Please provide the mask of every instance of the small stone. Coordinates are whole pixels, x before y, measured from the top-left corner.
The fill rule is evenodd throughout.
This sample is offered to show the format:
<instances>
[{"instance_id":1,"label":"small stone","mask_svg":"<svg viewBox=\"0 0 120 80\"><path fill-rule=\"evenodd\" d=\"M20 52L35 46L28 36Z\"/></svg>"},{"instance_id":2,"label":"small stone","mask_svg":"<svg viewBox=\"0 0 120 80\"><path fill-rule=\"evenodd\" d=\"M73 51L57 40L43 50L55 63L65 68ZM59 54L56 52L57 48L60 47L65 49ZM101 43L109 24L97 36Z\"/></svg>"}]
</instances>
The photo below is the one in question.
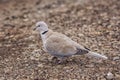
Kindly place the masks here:
<instances>
[{"instance_id":1,"label":"small stone","mask_svg":"<svg viewBox=\"0 0 120 80\"><path fill-rule=\"evenodd\" d=\"M25 22L26 22L30 19L27 18L22 20L24 21Z\"/></svg>"},{"instance_id":2,"label":"small stone","mask_svg":"<svg viewBox=\"0 0 120 80\"><path fill-rule=\"evenodd\" d=\"M5 73L9 73L11 71L10 68L5 68L4 71Z\"/></svg>"},{"instance_id":3,"label":"small stone","mask_svg":"<svg viewBox=\"0 0 120 80\"><path fill-rule=\"evenodd\" d=\"M28 39L30 40L32 40L36 37L34 36L29 36Z\"/></svg>"},{"instance_id":4,"label":"small stone","mask_svg":"<svg viewBox=\"0 0 120 80\"><path fill-rule=\"evenodd\" d=\"M90 6L86 8L89 10L94 9L92 8L94 7Z\"/></svg>"},{"instance_id":5,"label":"small stone","mask_svg":"<svg viewBox=\"0 0 120 80\"><path fill-rule=\"evenodd\" d=\"M0 77L0 80L5 80L5 78L4 77Z\"/></svg>"},{"instance_id":6,"label":"small stone","mask_svg":"<svg viewBox=\"0 0 120 80\"><path fill-rule=\"evenodd\" d=\"M17 19L17 16L13 16L15 15L11 16L12 19Z\"/></svg>"},{"instance_id":7,"label":"small stone","mask_svg":"<svg viewBox=\"0 0 120 80\"><path fill-rule=\"evenodd\" d=\"M0 48L2 46L1 42L0 44Z\"/></svg>"},{"instance_id":8,"label":"small stone","mask_svg":"<svg viewBox=\"0 0 120 80\"><path fill-rule=\"evenodd\" d=\"M34 60L38 61L40 59L32 56L29 58L32 60Z\"/></svg>"},{"instance_id":9,"label":"small stone","mask_svg":"<svg viewBox=\"0 0 120 80\"><path fill-rule=\"evenodd\" d=\"M108 80L112 80L114 77L114 75L110 72L108 72L106 77Z\"/></svg>"},{"instance_id":10,"label":"small stone","mask_svg":"<svg viewBox=\"0 0 120 80\"><path fill-rule=\"evenodd\" d=\"M41 55L40 56L41 50L37 49L36 51L35 49L32 53L32 57L33 55L34 57L39 58Z\"/></svg>"},{"instance_id":11,"label":"small stone","mask_svg":"<svg viewBox=\"0 0 120 80\"><path fill-rule=\"evenodd\" d=\"M120 80L120 74L115 74L116 78L119 78Z\"/></svg>"},{"instance_id":12,"label":"small stone","mask_svg":"<svg viewBox=\"0 0 120 80\"><path fill-rule=\"evenodd\" d=\"M57 79L52 79L55 80L59 80Z\"/></svg>"},{"instance_id":13,"label":"small stone","mask_svg":"<svg viewBox=\"0 0 120 80\"><path fill-rule=\"evenodd\" d=\"M69 68L71 67L67 66L62 69L66 70L71 69Z\"/></svg>"},{"instance_id":14,"label":"small stone","mask_svg":"<svg viewBox=\"0 0 120 80\"><path fill-rule=\"evenodd\" d=\"M43 66L43 64L38 64L38 67L42 68Z\"/></svg>"},{"instance_id":15,"label":"small stone","mask_svg":"<svg viewBox=\"0 0 120 80\"><path fill-rule=\"evenodd\" d=\"M86 67L91 68L95 66L92 64L88 64L90 65L86 65Z\"/></svg>"},{"instance_id":16,"label":"small stone","mask_svg":"<svg viewBox=\"0 0 120 80\"><path fill-rule=\"evenodd\" d=\"M30 48L35 47L37 46L34 44L30 44L29 46Z\"/></svg>"},{"instance_id":17,"label":"small stone","mask_svg":"<svg viewBox=\"0 0 120 80\"><path fill-rule=\"evenodd\" d=\"M99 79L102 80L107 80L105 78L101 78L103 79Z\"/></svg>"},{"instance_id":18,"label":"small stone","mask_svg":"<svg viewBox=\"0 0 120 80\"><path fill-rule=\"evenodd\" d=\"M85 35L81 33L82 34L79 33L78 35L79 37L83 37Z\"/></svg>"},{"instance_id":19,"label":"small stone","mask_svg":"<svg viewBox=\"0 0 120 80\"><path fill-rule=\"evenodd\" d=\"M119 60L120 58L119 56L115 56L117 57L113 57L114 62L115 60Z\"/></svg>"},{"instance_id":20,"label":"small stone","mask_svg":"<svg viewBox=\"0 0 120 80\"><path fill-rule=\"evenodd\" d=\"M72 79L75 80L79 80L77 79Z\"/></svg>"},{"instance_id":21,"label":"small stone","mask_svg":"<svg viewBox=\"0 0 120 80\"><path fill-rule=\"evenodd\" d=\"M31 60L35 60L35 59L32 55L30 58Z\"/></svg>"}]
</instances>

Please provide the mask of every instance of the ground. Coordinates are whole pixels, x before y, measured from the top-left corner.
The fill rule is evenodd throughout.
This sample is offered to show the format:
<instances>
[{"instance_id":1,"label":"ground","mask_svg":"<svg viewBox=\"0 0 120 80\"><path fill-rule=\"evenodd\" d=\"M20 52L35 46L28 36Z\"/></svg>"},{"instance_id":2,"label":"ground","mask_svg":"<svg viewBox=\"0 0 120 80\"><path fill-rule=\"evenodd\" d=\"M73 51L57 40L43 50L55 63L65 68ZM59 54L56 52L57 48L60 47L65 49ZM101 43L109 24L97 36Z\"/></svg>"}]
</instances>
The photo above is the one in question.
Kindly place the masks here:
<instances>
[{"instance_id":1,"label":"ground","mask_svg":"<svg viewBox=\"0 0 120 80\"><path fill-rule=\"evenodd\" d=\"M0 0L0 80L108 80L108 78L112 77L111 80L120 80L120 0ZM69 58L67 63L61 64L55 64L51 59L51 55L43 51L41 39L37 32L33 31L34 26L37 21L45 21L49 26L49 28L55 31L60 32L68 36L72 39L80 44L85 46L92 50L108 56L109 58L108 60L104 60L100 59L92 58L85 56L73 56ZM111 76L107 75L111 72Z\"/></svg>"}]
</instances>

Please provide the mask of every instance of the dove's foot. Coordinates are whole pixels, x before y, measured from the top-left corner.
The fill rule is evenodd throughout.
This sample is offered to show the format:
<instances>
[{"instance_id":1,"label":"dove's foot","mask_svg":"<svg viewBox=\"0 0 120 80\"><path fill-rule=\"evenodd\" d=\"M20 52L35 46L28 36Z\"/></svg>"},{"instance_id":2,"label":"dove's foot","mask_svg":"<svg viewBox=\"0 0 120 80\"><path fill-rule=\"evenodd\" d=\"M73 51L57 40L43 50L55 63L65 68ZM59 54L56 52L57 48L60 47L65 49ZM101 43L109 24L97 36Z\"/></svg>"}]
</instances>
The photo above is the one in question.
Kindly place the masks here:
<instances>
[{"instance_id":1,"label":"dove's foot","mask_svg":"<svg viewBox=\"0 0 120 80\"><path fill-rule=\"evenodd\" d=\"M58 57L52 56L51 61L51 62L56 64L59 60L58 61Z\"/></svg>"},{"instance_id":2,"label":"dove's foot","mask_svg":"<svg viewBox=\"0 0 120 80\"><path fill-rule=\"evenodd\" d=\"M64 60L60 60L59 59L58 64L60 64L64 63Z\"/></svg>"},{"instance_id":3,"label":"dove's foot","mask_svg":"<svg viewBox=\"0 0 120 80\"><path fill-rule=\"evenodd\" d=\"M65 57L57 57L53 56L51 60L53 63L58 64L62 64L67 62L67 58Z\"/></svg>"},{"instance_id":4,"label":"dove's foot","mask_svg":"<svg viewBox=\"0 0 120 80\"><path fill-rule=\"evenodd\" d=\"M54 56L53 55L52 60L57 60L58 58Z\"/></svg>"},{"instance_id":5,"label":"dove's foot","mask_svg":"<svg viewBox=\"0 0 120 80\"><path fill-rule=\"evenodd\" d=\"M65 57L61 57L63 58L57 58L59 59L58 64L62 64L67 62L67 58Z\"/></svg>"}]
</instances>

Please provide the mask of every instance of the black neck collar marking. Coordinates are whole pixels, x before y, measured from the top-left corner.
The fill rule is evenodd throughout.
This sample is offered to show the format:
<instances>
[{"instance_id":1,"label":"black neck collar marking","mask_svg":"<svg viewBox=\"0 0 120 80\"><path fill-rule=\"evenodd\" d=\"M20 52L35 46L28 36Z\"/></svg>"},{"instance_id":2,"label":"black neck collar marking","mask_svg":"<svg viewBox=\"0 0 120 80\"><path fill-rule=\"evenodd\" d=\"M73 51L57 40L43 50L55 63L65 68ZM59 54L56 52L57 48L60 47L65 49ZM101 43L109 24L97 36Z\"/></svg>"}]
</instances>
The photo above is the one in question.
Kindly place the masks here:
<instances>
[{"instance_id":1,"label":"black neck collar marking","mask_svg":"<svg viewBox=\"0 0 120 80\"><path fill-rule=\"evenodd\" d=\"M43 35L48 32L48 31L49 30L45 31L42 33Z\"/></svg>"}]
</instances>

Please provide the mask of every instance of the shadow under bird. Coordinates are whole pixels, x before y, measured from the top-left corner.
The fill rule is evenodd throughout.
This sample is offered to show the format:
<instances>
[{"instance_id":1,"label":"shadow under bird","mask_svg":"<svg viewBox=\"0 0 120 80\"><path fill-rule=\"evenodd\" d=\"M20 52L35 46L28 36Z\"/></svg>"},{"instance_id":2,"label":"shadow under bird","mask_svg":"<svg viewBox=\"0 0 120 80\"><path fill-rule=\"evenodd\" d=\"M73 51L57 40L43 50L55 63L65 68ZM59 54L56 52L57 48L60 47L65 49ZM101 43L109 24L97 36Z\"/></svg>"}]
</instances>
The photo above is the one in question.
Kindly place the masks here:
<instances>
[{"instance_id":1,"label":"shadow under bird","mask_svg":"<svg viewBox=\"0 0 120 80\"><path fill-rule=\"evenodd\" d=\"M59 63L63 62L63 58L64 59L67 57L74 55L84 55L91 56L104 59L108 59L109 58L104 55L94 52L93 52L87 48L79 44L71 39L65 35L57 32L52 31L54 30L49 29L47 24L43 21L40 21L36 23L36 28L35 26L34 30L37 30L41 36L43 44L44 50L53 56L58 58L59 59L61 60L57 63Z\"/></svg>"}]
</instances>

